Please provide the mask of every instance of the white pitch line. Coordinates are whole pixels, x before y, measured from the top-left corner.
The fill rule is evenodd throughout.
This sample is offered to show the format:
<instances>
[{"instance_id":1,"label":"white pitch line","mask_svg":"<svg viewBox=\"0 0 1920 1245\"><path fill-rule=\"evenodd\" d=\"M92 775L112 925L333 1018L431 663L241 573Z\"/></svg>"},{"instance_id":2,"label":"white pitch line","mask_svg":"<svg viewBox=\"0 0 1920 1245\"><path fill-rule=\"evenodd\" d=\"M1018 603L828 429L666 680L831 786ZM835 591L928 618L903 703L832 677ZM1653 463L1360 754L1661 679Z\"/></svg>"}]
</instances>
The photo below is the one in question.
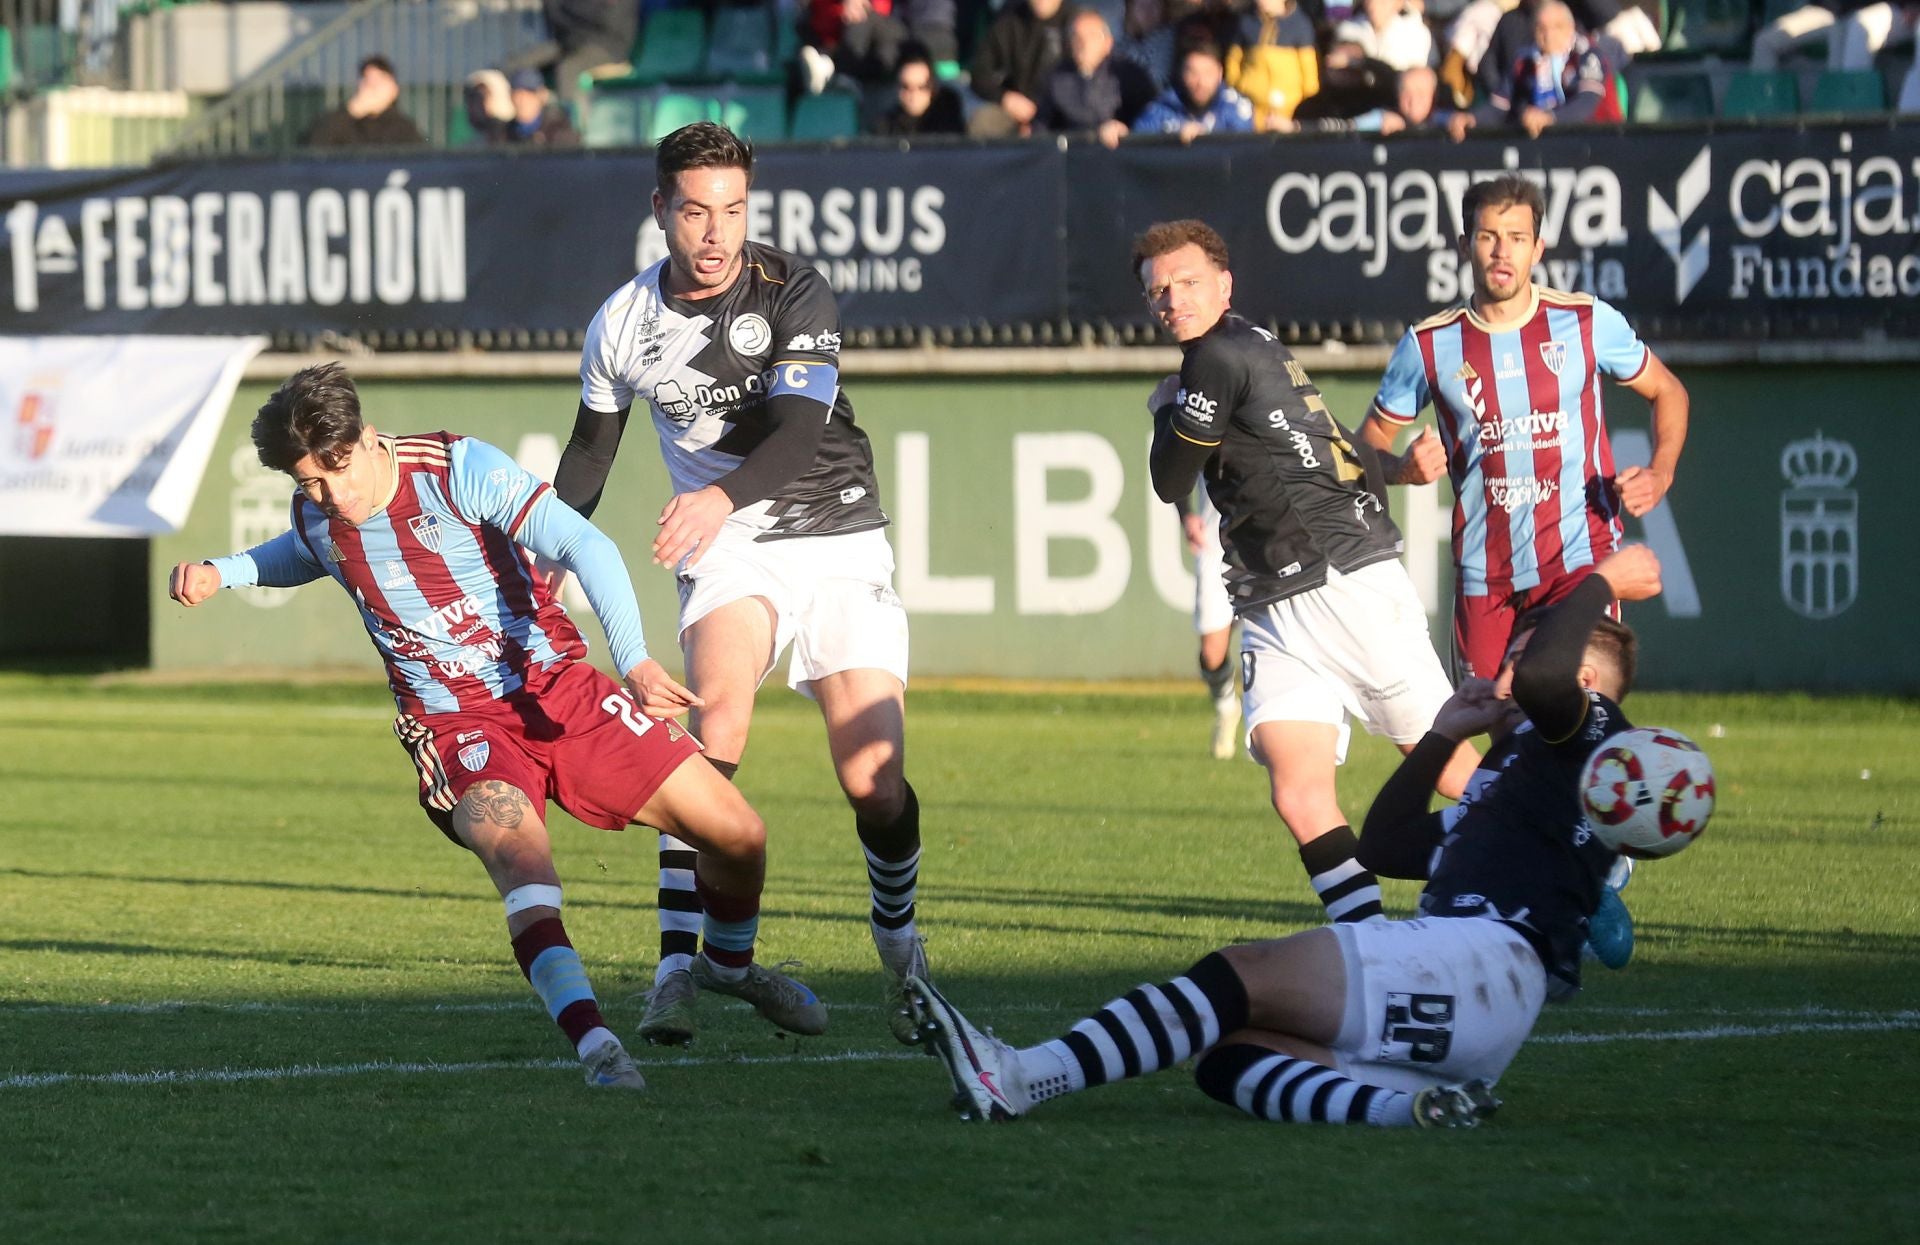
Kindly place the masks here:
<instances>
[{"instance_id":1,"label":"white pitch line","mask_svg":"<svg viewBox=\"0 0 1920 1245\"><path fill-rule=\"evenodd\" d=\"M134 1085L224 1083L346 1077L371 1074L462 1074L475 1072L568 1070L579 1066L569 1059L448 1063L379 1061L334 1065L299 1065L277 1068L188 1069L101 1073L35 1073L0 1077L0 1090L41 1088L66 1085ZM1618 1033L1571 1033L1534 1036L1528 1044L1557 1045L1774 1037L1816 1033L1873 1032L1920 1029L1920 1012L1904 1011L1870 1021L1788 1024L1763 1026L1733 1025L1684 1030L1659 1030ZM792 1054L753 1056L682 1056L638 1061L641 1068L798 1064L839 1064L898 1062L922 1057L913 1051L844 1051L817 1055Z\"/></svg>"}]
</instances>

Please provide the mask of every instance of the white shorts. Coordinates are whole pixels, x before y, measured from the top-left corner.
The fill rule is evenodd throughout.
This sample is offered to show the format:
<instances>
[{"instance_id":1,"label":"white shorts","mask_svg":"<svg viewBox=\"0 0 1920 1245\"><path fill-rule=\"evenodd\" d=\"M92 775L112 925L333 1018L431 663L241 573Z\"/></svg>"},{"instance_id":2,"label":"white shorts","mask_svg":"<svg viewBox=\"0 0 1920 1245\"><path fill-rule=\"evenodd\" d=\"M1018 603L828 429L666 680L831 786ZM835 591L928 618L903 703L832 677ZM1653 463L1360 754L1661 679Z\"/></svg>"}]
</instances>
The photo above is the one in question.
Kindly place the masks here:
<instances>
[{"instance_id":1,"label":"white shorts","mask_svg":"<svg viewBox=\"0 0 1920 1245\"><path fill-rule=\"evenodd\" d=\"M775 615L775 638L762 681L789 644L794 648L787 683L805 695L809 681L850 669L880 669L906 683L908 660L908 616L892 586L894 560L882 529L836 535L799 537L761 542L725 526L715 543L697 563L679 570L680 635L706 615L731 602L758 597L768 600Z\"/></svg>"},{"instance_id":2,"label":"white shorts","mask_svg":"<svg viewBox=\"0 0 1920 1245\"><path fill-rule=\"evenodd\" d=\"M1405 1091L1478 1079L1496 1082L1528 1036L1546 997L1546 974L1535 951L1516 930L1496 920L1475 917L1333 924L1345 960L1347 991L1343 1023L1333 1047L1339 1072L1364 1083Z\"/></svg>"},{"instance_id":3,"label":"white shorts","mask_svg":"<svg viewBox=\"0 0 1920 1245\"><path fill-rule=\"evenodd\" d=\"M1225 583L1226 564L1220 538L1220 517L1202 489L1198 514L1202 521L1203 535L1201 547L1195 556L1195 596L1193 616L1195 634L1204 635L1228 629L1233 623L1232 602Z\"/></svg>"},{"instance_id":4,"label":"white shorts","mask_svg":"<svg viewBox=\"0 0 1920 1245\"><path fill-rule=\"evenodd\" d=\"M1430 639L1425 611L1401 563L1386 559L1345 575L1329 567L1326 584L1242 615L1241 669L1247 739L1258 724L1271 721L1324 723L1341 729L1336 756L1344 761L1348 714L1361 721L1368 731L1402 745L1419 741L1453 690Z\"/></svg>"}]
</instances>

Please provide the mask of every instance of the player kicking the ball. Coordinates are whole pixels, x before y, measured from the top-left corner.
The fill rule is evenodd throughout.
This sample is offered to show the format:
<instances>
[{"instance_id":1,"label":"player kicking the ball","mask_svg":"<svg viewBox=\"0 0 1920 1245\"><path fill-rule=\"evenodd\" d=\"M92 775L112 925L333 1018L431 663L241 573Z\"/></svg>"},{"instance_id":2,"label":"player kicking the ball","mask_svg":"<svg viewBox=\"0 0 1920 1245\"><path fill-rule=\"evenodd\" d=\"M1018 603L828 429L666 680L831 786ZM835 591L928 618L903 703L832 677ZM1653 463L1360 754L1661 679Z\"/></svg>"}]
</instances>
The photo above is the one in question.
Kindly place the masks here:
<instances>
[{"instance_id":1,"label":"player kicking the ball","mask_svg":"<svg viewBox=\"0 0 1920 1245\"><path fill-rule=\"evenodd\" d=\"M357 391L338 364L299 371L270 397L251 425L261 463L294 479L290 531L247 552L173 568L169 594L183 605L197 607L222 587L296 586L327 575L349 593L383 662L400 711L394 729L417 769L420 805L439 830L477 855L502 897L514 954L530 983L585 1065L588 1085L643 1089L644 1079L606 1022L561 919L562 891L544 821L549 797L586 824L613 831L632 823L652 826L701 847L696 881L705 911L701 957L706 970L783 1029L808 1035L825 1031L826 1011L807 987L753 963L765 859L765 826L743 797L706 762L693 738L671 719L699 702L648 656L631 582L614 544L495 446L445 432L385 438L363 422ZM625 687L586 664L584 640L521 554L521 545L575 573L606 634Z\"/></svg>"},{"instance_id":2,"label":"player kicking the ball","mask_svg":"<svg viewBox=\"0 0 1920 1245\"><path fill-rule=\"evenodd\" d=\"M1586 759L1602 741L1631 727L1619 707L1634 677L1635 643L1631 631L1604 616L1612 601L1648 599L1659 591L1658 559L1642 546L1614 552L1556 608L1514 638L1496 681L1468 680L1374 800L1360 838L1360 859L1381 875L1427 879L1417 919L1332 925L1277 940L1229 947L1207 956L1169 983L1137 987L1051 1041L1018 1050L977 1029L930 984L911 985L915 1020L951 1075L958 1105L973 1119L1013 1119L1052 1097L1163 1069L1197 1054L1196 1081L1206 1094L1262 1119L1399 1126L1470 1127L1499 1106L1490 1089L1526 1039L1546 998L1578 987L1581 945L1615 854L1591 833L1581 813L1579 781ZM1497 738L1459 805L1429 814L1427 802L1459 741L1486 730Z\"/></svg>"}]
</instances>

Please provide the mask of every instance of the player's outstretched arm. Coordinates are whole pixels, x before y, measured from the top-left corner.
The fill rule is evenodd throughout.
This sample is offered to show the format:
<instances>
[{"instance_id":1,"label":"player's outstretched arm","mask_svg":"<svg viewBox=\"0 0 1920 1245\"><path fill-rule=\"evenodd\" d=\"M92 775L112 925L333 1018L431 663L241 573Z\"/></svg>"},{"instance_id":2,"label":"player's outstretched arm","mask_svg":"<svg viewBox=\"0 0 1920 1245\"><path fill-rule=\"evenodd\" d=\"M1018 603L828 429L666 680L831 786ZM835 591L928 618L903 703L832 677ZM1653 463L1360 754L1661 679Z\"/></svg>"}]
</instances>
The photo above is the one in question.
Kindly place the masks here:
<instances>
[{"instance_id":1,"label":"player's outstretched arm","mask_svg":"<svg viewBox=\"0 0 1920 1245\"><path fill-rule=\"evenodd\" d=\"M1649 349L1645 368L1625 386L1649 401L1652 407L1652 454L1648 467L1628 467L1618 474L1615 485L1622 506L1630 515L1641 516L1660 504L1672 484L1690 421L1690 396L1683 383Z\"/></svg>"},{"instance_id":2,"label":"player's outstretched arm","mask_svg":"<svg viewBox=\"0 0 1920 1245\"><path fill-rule=\"evenodd\" d=\"M583 517L590 518L600 502L630 414L630 406L610 412L597 411L582 401L578 406L573 430L555 472L553 487L558 496Z\"/></svg>"},{"instance_id":3,"label":"player's outstretched arm","mask_svg":"<svg viewBox=\"0 0 1920 1245\"><path fill-rule=\"evenodd\" d=\"M170 574L170 597L188 607L200 604L223 587L297 587L320 577L326 572L296 531L289 529L273 539L243 552L195 563L181 562Z\"/></svg>"},{"instance_id":4,"label":"player's outstretched arm","mask_svg":"<svg viewBox=\"0 0 1920 1245\"><path fill-rule=\"evenodd\" d=\"M1572 738L1586 719L1588 703L1580 674L1590 634L1614 599L1643 600L1660 591L1659 559L1646 546L1628 546L1604 559L1588 577L1554 609L1536 629L1515 666L1510 693L1547 742L1557 744Z\"/></svg>"}]
</instances>

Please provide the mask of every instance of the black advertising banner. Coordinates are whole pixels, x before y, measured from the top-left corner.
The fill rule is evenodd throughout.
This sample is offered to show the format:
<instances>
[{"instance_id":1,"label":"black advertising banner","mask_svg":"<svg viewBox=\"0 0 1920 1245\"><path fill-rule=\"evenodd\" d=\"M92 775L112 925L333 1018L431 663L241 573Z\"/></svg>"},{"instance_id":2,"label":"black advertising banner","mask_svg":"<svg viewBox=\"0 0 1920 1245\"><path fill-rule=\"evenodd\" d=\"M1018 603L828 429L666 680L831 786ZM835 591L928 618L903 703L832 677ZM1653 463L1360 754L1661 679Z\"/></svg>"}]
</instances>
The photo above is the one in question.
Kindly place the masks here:
<instances>
[{"instance_id":1,"label":"black advertising banner","mask_svg":"<svg viewBox=\"0 0 1920 1245\"><path fill-rule=\"evenodd\" d=\"M582 330L606 295L665 252L647 203L655 180L650 153L591 153L516 157L425 153L361 159L201 163L104 175L0 174L7 260L0 282L0 333L196 334L445 331ZM772 150L762 154L749 206L749 234L813 258L836 288L848 325L937 325L1054 320L1065 314L1058 228L1064 209L1057 150L1036 146L953 147L928 152ZM1010 227L1029 216L1049 223L1040 230Z\"/></svg>"},{"instance_id":2,"label":"black advertising banner","mask_svg":"<svg viewBox=\"0 0 1920 1245\"><path fill-rule=\"evenodd\" d=\"M1076 219L1069 259L1069 302L1076 318L1141 322L1145 309L1125 267L1131 235L1152 220L1198 215L1219 228L1233 252L1236 306L1259 319L1340 327L1341 336L1380 337L1382 324L1414 321L1465 296L1471 279L1458 254L1461 195L1472 182L1513 170L1537 179L1544 190L1546 255L1538 278L1556 287L1593 293L1624 309L1647 335L1693 338L1915 336L1920 325L1920 127L1570 132L1534 142L1453 142L1420 136L1392 141L1225 142L1183 149L1074 150L1067 155Z\"/></svg>"},{"instance_id":3,"label":"black advertising banner","mask_svg":"<svg viewBox=\"0 0 1920 1245\"><path fill-rule=\"evenodd\" d=\"M1113 152L1085 142L773 148L763 152L749 208L749 235L812 258L838 292L848 328L1147 322L1127 264L1131 237L1154 220L1197 215L1218 227L1233 247L1237 306L1251 315L1354 340L1380 338L1465 294L1469 277L1456 251L1461 195L1472 181L1513 169L1539 180L1546 197L1544 282L1605 297L1656 339L1920 337L1920 126L1571 130L1527 142L1486 135L1458 145L1435 136L1219 139L1194 143L1132 142ZM6 256L0 270L0 333L334 333L578 331L616 285L665 252L646 205L653 183L650 152L581 152L522 156L445 153L372 158L202 163L119 173L0 173Z\"/></svg>"}]
</instances>

